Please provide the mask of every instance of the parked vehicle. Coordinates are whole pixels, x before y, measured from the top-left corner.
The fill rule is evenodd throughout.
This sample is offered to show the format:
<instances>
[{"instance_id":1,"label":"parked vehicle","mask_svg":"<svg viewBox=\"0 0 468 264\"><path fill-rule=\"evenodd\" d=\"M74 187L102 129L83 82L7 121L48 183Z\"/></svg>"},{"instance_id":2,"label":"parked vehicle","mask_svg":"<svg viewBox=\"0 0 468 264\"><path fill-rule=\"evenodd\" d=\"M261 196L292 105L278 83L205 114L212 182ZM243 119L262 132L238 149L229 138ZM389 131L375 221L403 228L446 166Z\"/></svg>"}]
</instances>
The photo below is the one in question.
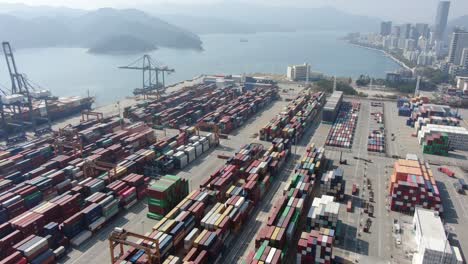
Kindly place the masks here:
<instances>
[{"instance_id":1,"label":"parked vehicle","mask_svg":"<svg viewBox=\"0 0 468 264\"><path fill-rule=\"evenodd\" d=\"M374 210L374 206L372 204L368 204L368 213L369 217L373 217L374 215L373 216Z\"/></svg>"},{"instance_id":2,"label":"parked vehicle","mask_svg":"<svg viewBox=\"0 0 468 264\"><path fill-rule=\"evenodd\" d=\"M352 212L352 200L350 200L352 199L348 200L347 205L347 212Z\"/></svg>"},{"instance_id":3,"label":"parked vehicle","mask_svg":"<svg viewBox=\"0 0 468 264\"><path fill-rule=\"evenodd\" d=\"M353 184L352 190L352 194L354 195L358 195L358 188L356 184Z\"/></svg>"},{"instance_id":4,"label":"parked vehicle","mask_svg":"<svg viewBox=\"0 0 468 264\"><path fill-rule=\"evenodd\" d=\"M458 182L454 182L456 183L453 183L453 185L455 189L458 193L463 194L464 192L462 185Z\"/></svg>"},{"instance_id":5,"label":"parked vehicle","mask_svg":"<svg viewBox=\"0 0 468 264\"><path fill-rule=\"evenodd\" d=\"M455 173L446 167L439 167L438 169L439 171L444 173L445 174L450 177L455 177Z\"/></svg>"},{"instance_id":6,"label":"parked vehicle","mask_svg":"<svg viewBox=\"0 0 468 264\"><path fill-rule=\"evenodd\" d=\"M399 233L395 238L396 245L401 245L401 236Z\"/></svg>"},{"instance_id":7,"label":"parked vehicle","mask_svg":"<svg viewBox=\"0 0 468 264\"><path fill-rule=\"evenodd\" d=\"M366 221L366 223L364 227L364 232L368 232L370 231L371 223L372 225L372 221L369 217Z\"/></svg>"},{"instance_id":8,"label":"parked vehicle","mask_svg":"<svg viewBox=\"0 0 468 264\"><path fill-rule=\"evenodd\" d=\"M464 179L458 179L459 184L460 184L463 189L468 189L468 185L465 181Z\"/></svg>"}]
</instances>

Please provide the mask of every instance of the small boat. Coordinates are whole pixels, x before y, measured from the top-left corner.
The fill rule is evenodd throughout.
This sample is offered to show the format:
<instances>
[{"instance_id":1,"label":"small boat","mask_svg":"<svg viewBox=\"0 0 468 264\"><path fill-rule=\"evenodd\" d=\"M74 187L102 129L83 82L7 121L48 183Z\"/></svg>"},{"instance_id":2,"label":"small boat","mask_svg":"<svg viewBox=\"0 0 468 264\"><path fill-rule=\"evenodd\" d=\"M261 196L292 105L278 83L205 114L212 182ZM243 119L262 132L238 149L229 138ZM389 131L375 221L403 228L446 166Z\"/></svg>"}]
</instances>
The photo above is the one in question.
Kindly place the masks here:
<instances>
[{"instance_id":1,"label":"small boat","mask_svg":"<svg viewBox=\"0 0 468 264\"><path fill-rule=\"evenodd\" d=\"M244 42L248 42L248 39L242 38L241 37L240 42L246 43Z\"/></svg>"}]
</instances>

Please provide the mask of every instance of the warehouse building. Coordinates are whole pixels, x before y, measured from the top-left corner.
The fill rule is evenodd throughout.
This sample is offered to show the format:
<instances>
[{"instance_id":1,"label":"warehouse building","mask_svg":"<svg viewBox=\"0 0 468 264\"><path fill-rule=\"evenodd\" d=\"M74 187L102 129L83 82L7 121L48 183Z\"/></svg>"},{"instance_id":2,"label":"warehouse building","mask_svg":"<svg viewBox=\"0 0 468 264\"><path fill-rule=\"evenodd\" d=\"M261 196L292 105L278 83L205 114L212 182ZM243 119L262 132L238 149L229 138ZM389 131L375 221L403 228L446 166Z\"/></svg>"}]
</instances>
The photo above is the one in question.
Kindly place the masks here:
<instances>
[{"instance_id":1,"label":"warehouse building","mask_svg":"<svg viewBox=\"0 0 468 264\"><path fill-rule=\"evenodd\" d=\"M343 92L341 91L335 91L331 96L331 97L327 99L327 103L324 107L322 115L322 120L325 122L333 123L335 120L343 100Z\"/></svg>"},{"instance_id":2,"label":"warehouse building","mask_svg":"<svg viewBox=\"0 0 468 264\"><path fill-rule=\"evenodd\" d=\"M446 235L445 230L439 215L438 212L417 207L413 219L413 229L417 246L417 251L413 256L412 264L454 264L463 263L459 248L451 246Z\"/></svg>"}]
</instances>

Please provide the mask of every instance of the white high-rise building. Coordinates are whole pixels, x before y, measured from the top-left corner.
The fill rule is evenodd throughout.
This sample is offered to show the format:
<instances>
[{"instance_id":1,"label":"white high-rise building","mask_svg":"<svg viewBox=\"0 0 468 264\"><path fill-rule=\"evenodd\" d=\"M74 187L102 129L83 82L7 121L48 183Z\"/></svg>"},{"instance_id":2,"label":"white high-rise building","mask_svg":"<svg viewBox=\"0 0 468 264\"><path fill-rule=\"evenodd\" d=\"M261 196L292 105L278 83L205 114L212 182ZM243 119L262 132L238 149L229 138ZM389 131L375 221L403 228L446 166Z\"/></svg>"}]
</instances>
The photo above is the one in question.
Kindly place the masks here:
<instances>
[{"instance_id":1,"label":"white high-rise building","mask_svg":"<svg viewBox=\"0 0 468 264\"><path fill-rule=\"evenodd\" d=\"M429 42L432 46L436 40L435 38L435 34L434 32L430 32L429 35Z\"/></svg>"},{"instance_id":2,"label":"white high-rise building","mask_svg":"<svg viewBox=\"0 0 468 264\"><path fill-rule=\"evenodd\" d=\"M437 57L442 57L444 55L443 44L441 41L435 41L435 43L433 45L433 50L435 53Z\"/></svg>"},{"instance_id":3,"label":"white high-rise building","mask_svg":"<svg viewBox=\"0 0 468 264\"><path fill-rule=\"evenodd\" d=\"M458 76L456 78L457 84L457 88L460 89L464 89L468 84L468 77Z\"/></svg>"},{"instance_id":4,"label":"white high-rise building","mask_svg":"<svg viewBox=\"0 0 468 264\"><path fill-rule=\"evenodd\" d=\"M434 53L430 52L423 52L418 56L417 63L418 65L425 66L432 65L435 60L435 56Z\"/></svg>"},{"instance_id":5,"label":"white high-rise building","mask_svg":"<svg viewBox=\"0 0 468 264\"><path fill-rule=\"evenodd\" d=\"M390 49L391 47L391 38L390 36L386 36L382 38L382 46L386 49Z\"/></svg>"},{"instance_id":6,"label":"white high-rise building","mask_svg":"<svg viewBox=\"0 0 468 264\"><path fill-rule=\"evenodd\" d=\"M390 39L391 43L390 45L392 49L394 48L398 48L399 38L397 37L392 36Z\"/></svg>"},{"instance_id":7,"label":"white high-rise building","mask_svg":"<svg viewBox=\"0 0 468 264\"><path fill-rule=\"evenodd\" d=\"M405 51L404 50L403 56L408 60L412 62L417 62L418 58L420 54L421 53L417 50L413 51L407 51L409 50Z\"/></svg>"},{"instance_id":8,"label":"white high-rise building","mask_svg":"<svg viewBox=\"0 0 468 264\"><path fill-rule=\"evenodd\" d=\"M400 49L404 49L406 44L406 39L403 38L399 38L398 40L398 44L397 48Z\"/></svg>"},{"instance_id":9,"label":"white high-rise building","mask_svg":"<svg viewBox=\"0 0 468 264\"><path fill-rule=\"evenodd\" d=\"M456 31L452 34L452 35L449 52L448 61L448 62L452 63L456 65L462 65L462 54L464 49L468 47L468 32L460 30Z\"/></svg>"},{"instance_id":10,"label":"white high-rise building","mask_svg":"<svg viewBox=\"0 0 468 264\"><path fill-rule=\"evenodd\" d=\"M306 63L302 64L304 65L296 65L288 66L287 71L287 78L292 81L308 81L308 80L310 76L310 65Z\"/></svg>"},{"instance_id":11,"label":"white high-rise building","mask_svg":"<svg viewBox=\"0 0 468 264\"><path fill-rule=\"evenodd\" d=\"M429 44L427 39L425 37L421 36L420 36L418 40L418 48L423 51L426 51L428 48L428 44Z\"/></svg>"},{"instance_id":12,"label":"white high-rise building","mask_svg":"<svg viewBox=\"0 0 468 264\"><path fill-rule=\"evenodd\" d=\"M468 47L466 48L464 48L462 52L461 65L464 69L468 70Z\"/></svg>"},{"instance_id":13,"label":"white high-rise building","mask_svg":"<svg viewBox=\"0 0 468 264\"><path fill-rule=\"evenodd\" d=\"M416 41L413 39L407 39L405 42L405 50L412 51L415 49L416 45Z\"/></svg>"}]
</instances>

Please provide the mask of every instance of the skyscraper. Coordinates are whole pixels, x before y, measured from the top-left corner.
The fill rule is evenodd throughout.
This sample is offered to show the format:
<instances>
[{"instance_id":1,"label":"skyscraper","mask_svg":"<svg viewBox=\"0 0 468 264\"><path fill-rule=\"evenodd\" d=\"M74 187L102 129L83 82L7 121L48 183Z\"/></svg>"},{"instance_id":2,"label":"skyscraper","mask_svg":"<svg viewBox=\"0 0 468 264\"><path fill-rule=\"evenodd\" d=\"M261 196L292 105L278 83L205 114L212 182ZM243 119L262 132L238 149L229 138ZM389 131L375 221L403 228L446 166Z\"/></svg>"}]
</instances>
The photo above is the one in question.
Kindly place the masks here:
<instances>
[{"instance_id":1,"label":"skyscraper","mask_svg":"<svg viewBox=\"0 0 468 264\"><path fill-rule=\"evenodd\" d=\"M429 36L429 25L425 23L416 23L415 27L418 35L417 37L424 36L426 38L430 37Z\"/></svg>"},{"instance_id":2,"label":"skyscraper","mask_svg":"<svg viewBox=\"0 0 468 264\"><path fill-rule=\"evenodd\" d=\"M401 27L400 38L404 39L408 39L410 37L411 25L412 24L405 24L401 25Z\"/></svg>"},{"instance_id":3,"label":"skyscraper","mask_svg":"<svg viewBox=\"0 0 468 264\"><path fill-rule=\"evenodd\" d=\"M386 21L388 22L381 22L380 35L385 36L389 35L391 34L392 26L392 22L390 21Z\"/></svg>"},{"instance_id":4,"label":"skyscraper","mask_svg":"<svg viewBox=\"0 0 468 264\"><path fill-rule=\"evenodd\" d=\"M450 2L448 1L440 1L438 5L436 18L435 21L434 27L434 31L435 37L434 35L435 40L441 40L444 38L444 34L446 30L448 17L450 6Z\"/></svg>"},{"instance_id":5,"label":"skyscraper","mask_svg":"<svg viewBox=\"0 0 468 264\"><path fill-rule=\"evenodd\" d=\"M449 54L448 58L448 62L458 65L462 65L462 60L463 50L468 47L468 32L461 30L456 30L452 35L450 46Z\"/></svg>"},{"instance_id":6,"label":"skyscraper","mask_svg":"<svg viewBox=\"0 0 468 264\"><path fill-rule=\"evenodd\" d=\"M391 35L396 37L400 37L401 27L399 26L393 26L392 29Z\"/></svg>"}]
</instances>

